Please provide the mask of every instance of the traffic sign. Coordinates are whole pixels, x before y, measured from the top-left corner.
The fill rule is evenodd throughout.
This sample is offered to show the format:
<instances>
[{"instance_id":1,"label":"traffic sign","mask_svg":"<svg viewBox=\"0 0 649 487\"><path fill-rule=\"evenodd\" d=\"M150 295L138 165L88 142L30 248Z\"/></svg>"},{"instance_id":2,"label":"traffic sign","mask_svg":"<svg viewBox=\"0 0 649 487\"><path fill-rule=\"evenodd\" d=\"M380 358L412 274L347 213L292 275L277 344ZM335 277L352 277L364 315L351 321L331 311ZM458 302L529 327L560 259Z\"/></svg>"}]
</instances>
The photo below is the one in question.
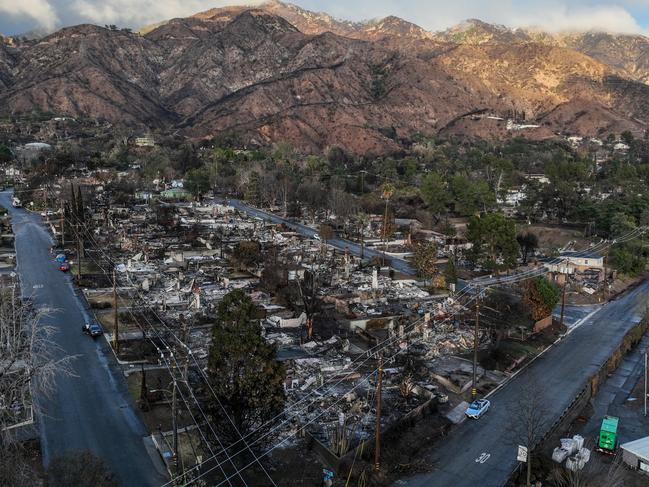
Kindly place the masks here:
<instances>
[{"instance_id":1,"label":"traffic sign","mask_svg":"<svg viewBox=\"0 0 649 487\"><path fill-rule=\"evenodd\" d=\"M527 447L519 445L518 447L517 460L520 462L527 462L528 455L528 451Z\"/></svg>"}]
</instances>

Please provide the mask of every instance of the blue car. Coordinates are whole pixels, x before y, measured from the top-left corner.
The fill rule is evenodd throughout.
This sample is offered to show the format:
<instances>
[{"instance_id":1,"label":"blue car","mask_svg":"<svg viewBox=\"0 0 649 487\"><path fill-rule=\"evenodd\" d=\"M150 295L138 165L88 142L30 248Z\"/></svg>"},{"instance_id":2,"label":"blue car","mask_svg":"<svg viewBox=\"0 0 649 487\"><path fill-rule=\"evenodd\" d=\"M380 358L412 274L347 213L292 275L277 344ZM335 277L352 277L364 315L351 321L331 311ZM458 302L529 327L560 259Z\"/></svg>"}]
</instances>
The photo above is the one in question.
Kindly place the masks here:
<instances>
[{"instance_id":1,"label":"blue car","mask_svg":"<svg viewBox=\"0 0 649 487\"><path fill-rule=\"evenodd\" d=\"M478 419L487 412L490 406L490 401L483 399L479 399L470 404L465 413L468 417L474 419Z\"/></svg>"}]
</instances>

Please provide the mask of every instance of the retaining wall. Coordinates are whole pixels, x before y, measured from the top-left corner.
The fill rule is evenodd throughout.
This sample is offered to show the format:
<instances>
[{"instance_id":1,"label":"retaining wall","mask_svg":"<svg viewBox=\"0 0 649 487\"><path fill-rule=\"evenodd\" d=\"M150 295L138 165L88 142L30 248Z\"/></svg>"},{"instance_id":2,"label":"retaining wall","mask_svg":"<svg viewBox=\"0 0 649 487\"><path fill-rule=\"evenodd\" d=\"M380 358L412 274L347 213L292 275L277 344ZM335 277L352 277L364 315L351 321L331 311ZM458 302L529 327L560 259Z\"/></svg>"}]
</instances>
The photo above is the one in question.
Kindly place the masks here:
<instances>
[{"instance_id":1,"label":"retaining wall","mask_svg":"<svg viewBox=\"0 0 649 487\"><path fill-rule=\"evenodd\" d=\"M626 354L639 343L643 336L649 328L649 312L643 319L626 334L618 346L608 359L602 364L597 372L589 378L586 384L560 416L553 424L547 434L543 437L539 443L539 447L543 449L548 448L552 448L558 444L560 439L568 429L570 425L581 413L588 404L593 396L595 396L599 390L601 384L605 382L609 374L615 371Z\"/></svg>"}]
</instances>

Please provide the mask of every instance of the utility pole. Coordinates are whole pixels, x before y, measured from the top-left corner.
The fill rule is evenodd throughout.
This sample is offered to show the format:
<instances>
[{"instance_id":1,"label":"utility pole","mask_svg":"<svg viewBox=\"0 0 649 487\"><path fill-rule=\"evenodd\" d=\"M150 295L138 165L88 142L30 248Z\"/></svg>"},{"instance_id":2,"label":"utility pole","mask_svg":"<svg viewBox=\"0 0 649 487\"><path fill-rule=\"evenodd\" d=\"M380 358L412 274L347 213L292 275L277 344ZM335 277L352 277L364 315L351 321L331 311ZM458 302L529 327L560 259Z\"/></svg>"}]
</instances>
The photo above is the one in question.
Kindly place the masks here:
<instances>
[{"instance_id":1,"label":"utility pole","mask_svg":"<svg viewBox=\"0 0 649 487\"><path fill-rule=\"evenodd\" d=\"M81 238L78 231L77 232L77 261L78 259L77 266L77 273L78 281L82 280L81 279L81 275L82 257L81 253L82 251L82 247Z\"/></svg>"},{"instance_id":2,"label":"utility pole","mask_svg":"<svg viewBox=\"0 0 649 487\"><path fill-rule=\"evenodd\" d=\"M148 402L148 394L146 376L146 370L144 369L144 365L142 362L141 367L141 373L140 396L140 401L141 407L144 411L149 409Z\"/></svg>"},{"instance_id":3,"label":"utility pole","mask_svg":"<svg viewBox=\"0 0 649 487\"><path fill-rule=\"evenodd\" d=\"M285 219L287 216L287 205L288 181L286 175L284 177L284 213L283 215Z\"/></svg>"},{"instance_id":4,"label":"utility pole","mask_svg":"<svg viewBox=\"0 0 649 487\"><path fill-rule=\"evenodd\" d=\"M114 348L116 353L119 354L119 326L118 309L117 302L116 279L116 271L114 267L113 272L113 298L114 320Z\"/></svg>"},{"instance_id":5,"label":"utility pole","mask_svg":"<svg viewBox=\"0 0 649 487\"><path fill-rule=\"evenodd\" d=\"M182 325L182 342L185 348L187 343L188 331L188 323L184 314L180 314L180 318ZM185 355L185 359L182 378L188 388L189 386L187 385L188 377L189 357L189 353L186 348L186 352Z\"/></svg>"},{"instance_id":6,"label":"utility pole","mask_svg":"<svg viewBox=\"0 0 649 487\"><path fill-rule=\"evenodd\" d=\"M376 415L375 438L375 459L374 468L376 471L380 470L380 447L381 425L381 407L382 385L383 357L382 353L379 357L379 363L377 380L376 399Z\"/></svg>"},{"instance_id":7,"label":"utility pole","mask_svg":"<svg viewBox=\"0 0 649 487\"><path fill-rule=\"evenodd\" d=\"M180 462L178 448L178 438L177 409L177 384L175 368L175 364L172 364L173 383L172 400L172 418L173 440L174 459L175 467L175 473L178 478L180 468Z\"/></svg>"},{"instance_id":8,"label":"utility pole","mask_svg":"<svg viewBox=\"0 0 649 487\"><path fill-rule=\"evenodd\" d=\"M644 356L644 414L646 417L647 413L647 352L645 349Z\"/></svg>"},{"instance_id":9,"label":"utility pole","mask_svg":"<svg viewBox=\"0 0 649 487\"><path fill-rule=\"evenodd\" d=\"M566 293L567 281L567 277L566 275L566 280L564 283L562 291L562 303L561 308L560 323L560 327L563 327L564 323L564 317L565 301Z\"/></svg>"},{"instance_id":10,"label":"utility pole","mask_svg":"<svg viewBox=\"0 0 649 487\"><path fill-rule=\"evenodd\" d=\"M476 302L475 329L474 327L474 346L473 369L473 374L471 396L472 400L475 400L477 396L477 372L478 350L479 340L478 336L479 332L479 320L480 298L480 289L478 289L478 294Z\"/></svg>"},{"instance_id":11,"label":"utility pole","mask_svg":"<svg viewBox=\"0 0 649 487\"><path fill-rule=\"evenodd\" d=\"M61 223L60 221L61 227L61 246L64 251L65 249L65 211L64 202L62 198L61 203Z\"/></svg>"},{"instance_id":12,"label":"utility pole","mask_svg":"<svg viewBox=\"0 0 649 487\"><path fill-rule=\"evenodd\" d=\"M607 264L609 253L610 246L609 245L606 249L605 255L603 260L604 266L604 284L605 298L605 302L608 301L609 297L609 288L608 277ZM613 244L612 242L611 245Z\"/></svg>"},{"instance_id":13,"label":"utility pole","mask_svg":"<svg viewBox=\"0 0 649 487\"><path fill-rule=\"evenodd\" d=\"M388 221L388 208L389 200L386 196L386 201L382 235L384 241L382 259L382 265L385 265L386 257L388 242L388 227L387 229Z\"/></svg>"}]
</instances>

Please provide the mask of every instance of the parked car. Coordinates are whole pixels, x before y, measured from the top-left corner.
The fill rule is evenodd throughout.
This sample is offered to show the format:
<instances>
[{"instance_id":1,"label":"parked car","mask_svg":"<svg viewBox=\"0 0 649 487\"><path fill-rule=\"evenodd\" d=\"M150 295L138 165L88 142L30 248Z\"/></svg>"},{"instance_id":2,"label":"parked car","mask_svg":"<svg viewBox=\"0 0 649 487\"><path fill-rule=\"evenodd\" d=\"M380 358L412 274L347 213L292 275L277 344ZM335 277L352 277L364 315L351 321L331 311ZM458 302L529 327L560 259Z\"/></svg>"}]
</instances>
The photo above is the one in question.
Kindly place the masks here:
<instances>
[{"instance_id":1,"label":"parked car","mask_svg":"<svg viewBox=\"0 0 649 487\"><path fill-rule=\"evenodd\" d=\"M70 270L70 266L69 262L61 262L59 266L59 270L63 272L67 272Z\"/></svg>"},{"instance_id":2,"label":"parked car","mask_svg":"<svg viewBox=\"0 0 649 487\"><path fill-rule=\"evenodd\" d=\"M490 406L490 401L485 399L479 399L471 403L465 412L468 417L474 419L478 419L482 416L489 410Z\"/></svg>"},{"instance_id":3,"label":"parked car","mask_svg":"<svg viewBox=\"0 0 649 487\"><path fill-rule=\"evenodd\" d=\"M96 338L102 335L102 329L100 325L96 323L86 323L82 328L82 332L87 334L93 338Z\"/></svg>"}]
</instances>

